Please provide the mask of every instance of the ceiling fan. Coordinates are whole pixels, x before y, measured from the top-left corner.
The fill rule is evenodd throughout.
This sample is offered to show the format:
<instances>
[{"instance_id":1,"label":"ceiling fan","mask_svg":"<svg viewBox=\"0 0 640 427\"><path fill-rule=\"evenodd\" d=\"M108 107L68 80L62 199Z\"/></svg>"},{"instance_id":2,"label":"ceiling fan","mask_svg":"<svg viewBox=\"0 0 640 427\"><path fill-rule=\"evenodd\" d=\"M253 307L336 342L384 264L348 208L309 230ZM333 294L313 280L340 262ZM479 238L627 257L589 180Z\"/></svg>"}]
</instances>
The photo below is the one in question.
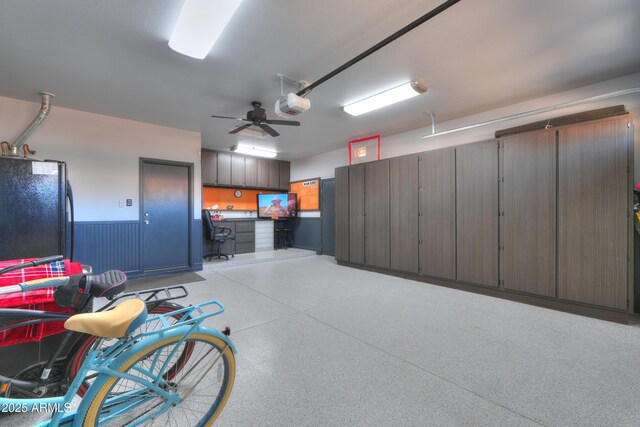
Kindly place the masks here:
<instances>
[{"instance_id":1,"label":"ceiling fan","mask_svg":"<svg viewBox=\"0 0 640 427\"><path fill-rule=\"evenodd\" d=\"M231 119L248 122L247 124L243 124L229 131L228 134L235 134L252 125L259 127L274 138L281 134L268 125L276 125L299 126L301 122L286 120L267 120L265 111L261 106L261 102L254 101L250 104L253 106L253 110L248 111L245 118L241 118L225 116L213 115L210 117L217 118Z\"/></svg>"}]
</instances>

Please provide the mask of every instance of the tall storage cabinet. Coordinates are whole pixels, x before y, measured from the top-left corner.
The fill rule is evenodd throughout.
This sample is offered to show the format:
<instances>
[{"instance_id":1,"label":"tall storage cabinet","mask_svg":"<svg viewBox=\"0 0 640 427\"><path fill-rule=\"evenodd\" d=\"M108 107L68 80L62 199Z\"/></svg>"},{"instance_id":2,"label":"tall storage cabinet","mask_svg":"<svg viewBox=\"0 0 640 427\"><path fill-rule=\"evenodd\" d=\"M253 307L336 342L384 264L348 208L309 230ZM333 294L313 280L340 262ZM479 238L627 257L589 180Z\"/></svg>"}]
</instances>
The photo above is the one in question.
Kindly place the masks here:
<instances>
[{"instance_id":1,"label":"tall storage cabinet","mask_svg":"<svg viewBox=\"0 0 640 427\"><path fill-rule=\"evenodd\" d=\"M424 281L569 311L624 322L632 311L633 197L633 133L629 114L548 129L510 135L498 139L350 166L336 169L336 259L341 263Z\"/></svg>"},{"instance_id":2,"label":"tall storage cabinet","mask_svg":"<svg viewBox=\"0 0 640 427\"><path fill-rule=\"evenodd\" d=\"M370 266L389 269L390 265L390 229L389 190L389 160L366 163L365 182L365 263Z\"/></svg>"},{"instance_id":3,"label":"tall storage cabinet","mask_svg":"<svg viewBox=\"0 0 640 427\"><path fill-rule=\"evenodd\" d=\"M556 237L557 227L556 214L557 158L556 129L509 136L501 140L500 155L502 178L500 183L501 225L500 275L505 289L513 290L552 297L556 297Z\"/></svg>"},{"instance_id":4,"label":"tall storage cabinet","mask_svg":"<svg viewBox=\"0 0 640 427\"><path fill-rule=\"evenodd\" d=\"M335 194L336 224L335 251L335 258L339 261L349 261L349 167L342 167L335 170L336 189Z\"/></svg>"},{"instance_id":5,"label":"tall storage cabinet","mask_svg":"<svg viewBox=\"0 0 640 427\"><path fill-rule=\"evenodd\" d=\"M359 164L351 167L349 171L349 262L360 264L365 264L365 164Z\"/></svg>"},{"instance_id":6,"label":"tall storage cabinet","mask_svg":"<svg viewBox=\"0 0 640 427\"><path fill-rule=\"evenodd\" d=\"M456 185L457 249L457 280L477 284L498 287L498 146L495 140L463 145L456 149Z\"/></svg>"},{"instance_id":7,"label":"tall storage cabinet","mask_svg":"<svg viewBox=\"0 0 640 427\"><path fill-rule=\"evenodd\" d=\"M449 279L456 279L456 178L455 149L451 148L422 153L419 155L420 161L419 205L420 209L419 223L420 249L419 254L420 274Z\"/></svg>"},{"instance_id":8,"label":"tall storage cabinet","mask_svg":"<svg viewBox=\"0 0 640 427\"><path fill-rule=\"evenodd\" d=\"M419 231L419 205L417 196L419 184L418 155L413 155L390 159L389 164L390 178L389 182L390 228L390 268L394 270L414 273L418 273L419 267L419 248L417 236Z\"/></svg>"},{"instance_id":9,"label":"tall storage cabinet","mask_svg":"<svg viewBox=\"0 0 640 427\"><path fill-rule=\"evenodd\" d=\"M559 298L620 309L627 309L628 289L628 252L630 200L631 189L629 159L631 137L628 125L631 118L624 116L559 129L559 141L558 160L559 164L558 255L558 288Z\"/></svg>"}]
</instances>

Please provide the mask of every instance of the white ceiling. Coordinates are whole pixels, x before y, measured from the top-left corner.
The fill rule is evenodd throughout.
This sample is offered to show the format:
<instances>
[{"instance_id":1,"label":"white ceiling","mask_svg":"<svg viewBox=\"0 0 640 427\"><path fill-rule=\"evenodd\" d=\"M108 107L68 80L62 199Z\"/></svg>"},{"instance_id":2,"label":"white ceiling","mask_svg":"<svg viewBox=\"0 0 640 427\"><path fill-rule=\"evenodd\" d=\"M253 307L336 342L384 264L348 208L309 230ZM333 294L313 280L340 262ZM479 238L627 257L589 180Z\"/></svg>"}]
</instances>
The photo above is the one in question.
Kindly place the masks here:
<instances>
[{"instance_id":1,"label":"white ceiling","mask_svg":"<svg viewBox=\"0 0 640 427\"><path fill-rule=\"evenodd\" d=\"M213 114L243 117L253 99L264 102L269 118L276 118L272 107L281 92L277 72L313 82L441 3L437 0L245 0L206 60L193 60L171 51L166 44L183 2L176 0L0 0L0 95L37 102L39 89L55 93L54 105L201 132L204 147L227 149L240 138L226 133L236 122L208 117ZM434 111L441 122L640 71L640 4L639 0L463 0L450 9L315 89L310 95L311 109L298 117L301 128L277 127L281 137L255 140L256 145L275 148L290 160L343 147L349 139L380 133L384 136L430 125L426 111ZM413 79L419 80L429 88L427 93L400 104L354 118L342 112L341 105Z\"/></svg>"}]
</instances>

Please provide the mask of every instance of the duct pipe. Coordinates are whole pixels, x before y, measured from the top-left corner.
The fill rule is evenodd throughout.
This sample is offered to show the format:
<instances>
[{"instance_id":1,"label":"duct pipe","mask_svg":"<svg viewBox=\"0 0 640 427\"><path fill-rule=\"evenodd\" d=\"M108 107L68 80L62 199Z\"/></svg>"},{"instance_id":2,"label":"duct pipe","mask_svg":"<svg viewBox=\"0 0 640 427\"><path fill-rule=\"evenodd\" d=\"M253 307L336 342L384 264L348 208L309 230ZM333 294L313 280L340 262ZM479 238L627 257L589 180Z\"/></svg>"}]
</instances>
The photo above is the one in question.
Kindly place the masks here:
<instances>
[{"instance_id":1,"label":"duct pipe","mask_svg":"<svg viewBox=\"0 0 640 427\"><path fill-rule=\"evenodd\" d=\"M17 156L18 154L18 149L24 144L27 139L38 127L45 118L46 118L50 111L51 105L51 98L55 96L51 93L43 92L39 92L42 97L40 110L37 115L33 120L24 130L17 138L12 145L12 155Z\"/></svg>"},{"instance_id":2,"label":"duct pipe","mask_svg":"<svg viewBox=\"0 0 640 427\"><path fill-rule=\"evenodd\" d=\"M420 138L424 139L439 136L489 125L506 121L522 118L533 115L570 107L584 103L604 100L621 96L640 92L640 86L627 89L611 92L600 95L550 106L511 115L474 124L439 132L425 135Z\"/></svg>"}]
</instances>

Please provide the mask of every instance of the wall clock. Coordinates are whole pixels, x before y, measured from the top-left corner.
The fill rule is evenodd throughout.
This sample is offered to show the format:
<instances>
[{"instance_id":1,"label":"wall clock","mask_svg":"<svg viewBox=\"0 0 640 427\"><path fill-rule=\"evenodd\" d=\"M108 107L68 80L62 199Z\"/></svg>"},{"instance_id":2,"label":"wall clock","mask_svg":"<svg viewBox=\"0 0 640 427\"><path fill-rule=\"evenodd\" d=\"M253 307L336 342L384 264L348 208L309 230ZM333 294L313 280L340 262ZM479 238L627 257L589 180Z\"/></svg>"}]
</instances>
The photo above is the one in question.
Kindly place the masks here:
<instances>
[{"instance_id":1,"label":"wall clock","mask_svg":"<svg viewBox=\"0 0 640 427\"><path fill-rule=\"evenodd\" d=\"M242 191L240 190L235 190L234 195L236 198L240 198L242 195Z\"/></svg>"}]
</instances>

